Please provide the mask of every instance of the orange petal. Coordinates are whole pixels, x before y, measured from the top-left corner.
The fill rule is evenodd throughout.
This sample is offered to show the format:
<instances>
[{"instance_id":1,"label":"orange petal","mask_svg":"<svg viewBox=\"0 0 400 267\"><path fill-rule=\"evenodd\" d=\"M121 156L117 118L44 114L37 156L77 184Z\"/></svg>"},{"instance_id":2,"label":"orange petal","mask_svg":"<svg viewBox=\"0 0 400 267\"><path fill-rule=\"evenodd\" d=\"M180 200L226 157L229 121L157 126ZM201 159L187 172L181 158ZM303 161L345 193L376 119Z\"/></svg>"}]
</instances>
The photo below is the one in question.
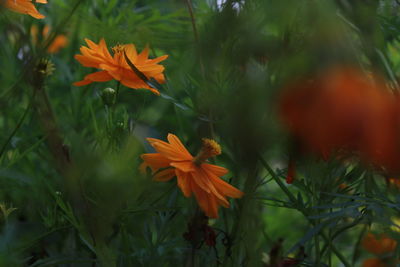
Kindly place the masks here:
<instances>
[{"instance_id":1,"label":"orange petal","mask_svg":"<svg viewBox=\"0 0 400 267\"><path fill-rule=\"evenodd\" d=\"M171 161L160 154L158 153L149 153L145 154L142 154L141 157L144 161L153 171L157 171L158 169L163 168L169 167Z\"/></svg>"},{"instance_id":2,"label":"orange petal","mask_svg":"<svg viewBox=\"0 0 400 267\"><path fill-rule=\"evenodd\" d=\"M190 154L184 146L176 135L169 133L167 136L168 142L183 154L181 155L189 160L193 159L192 155Z\"/></svg>"},{"instance_id":3,"label":"orange petal","mask_svg":"<svg viewBox=\"0 0 400 267\"><path fill-rule=\"evenodd\" d=\"M208 172L208 176L215 187L220 192L225 196L228 196L234 198L241 198L244 194L243 192L234 187L217 176L214 173Z\"/></svg>"},{"instance_id":4,"label":"orange petal","mask_svg":"<svg viewBox=\"0 0 400 267\"><path fill-rule=\"evenodd\" d=\"M67 45L68 41L67 37L64 35L58 35L51 44L48 48L47 51L49 53L57 53L59 50Z\"/></svg>"},{"instance_id":5,"label":"orange petal","mask_svg":"<svg viewBox=\"0 0 400 267\"><path fill-rule=\"evenodd\" d=\"M81 86L89 84L93 82L104 82L112 80L112 77L105 71L99 71L85 76L84 79L84 80L77 82L74 83L75 86Z\"/></svg>"},{"instance_id":6,"label":"orange petal","mask_svg":"<svg viewBox=\"0 0 400 267\"><path fill-rule=\"evenodd\" d=\"M74 58L85 67L89 67L98 68L99 64L99 61L95 58L82 55L78 55L80 54L76 55L75 54Z\"/></svg>"},{"instance_id":7,"label":"orange petal","mask_svg":"<svg viewBox=\"0 0 400 267\"><path fill-rule=\"evenodd\" d=\"M130 61L136 65L135 63L137 59L137 52L134 44L128 44L123 48L125 48L125 52Z\"/></svg>"},{"instance_id":8,"label":"orange petal","mask_svg":"<svg viewBox=\"0 0 400 267\"><path fill-rule=\"evenodd\" d=\"M160 153L169 159L175 161L181 161L192 160L185 155L184 155L177 149L171 145L167 143L163 142L156 142L151 144L156 150L156 151Z\"/></svg>"},{"instance_id":9,"label":"orange petal","mask_svg":"<svg viewBox=\"0 0 400 267\"><path fill-rule=\"evenodd\" d=\"M168 55L162 55L164 56L156 57L158 58L148 60L146 63L153 64L159 63L159 62L163 61L168 58Z\"/></svg>"},{"instance_id":10,"label":"orange petal","mask_svg":"<svg viewBox=\"0 0 400 267\"><path fill-rule=\"evenodd\" d=\"M88 45L90 49L96 50L98 49L98 45L92 41L87 38L84 39L87 44Z\"/></svg>"},{"instance_id":11,"label":"orange petal","mask_svg":"<svg viewBox=\"0 0 400 267\"><path fill-rule=\"evenodd\" d=\"M211 194L209 194L203 190L199 187L194 185L193 180L190 180L191 184L191 187L194 193L199 206L205 212L206 216L210 217L211 218L217 218L219 214L215 214L215 210L212 209L213 206L210 205L210 198Z\"/></svg>"},{"instance_id":12,"label":"orange petal","mask_svg":"<svg viewBox=\"0 0 400 267\"><path fill-rule=\"evenodd\" d=\"M198 168L198 170L192 174L195 178L195 182L197 182L201 181L205 183L205 185L209 190L209 192L216 197L217 197L224 207L229 207L229 203L225 197L226 196L222 195L220 191L216 189L216 188L212 182L210 181L209 176L207 173L207 172L200 168Z\"/></svg>"},{"instance_id":13,"label":"orange petal","mask_svg":"<svg viewBox=\"0 0 400 267\"><path fill-rule=\"evenodd\" d=\"M101 71L97 72L86 75L84 79L87 80L89 80L95 82L104 82L112 80L112 78L108 73L107 71Z\"/></svg>"},{"instance_id":14,"label":"orange petal","mask_svg":"<svg viewBox=\"0 0 400 267\"><path fill-rule=\"evenodd\" d=\"M145 163L147 162L142 162L139 167L140 172L142 173L146 173L146 170L148 166L149 165Z\"/></svg>"},{"instance_id":15,"label":"orange petal","mask_svg":"<svg viewBox=\"0 0 400 267\"><path fill-rule=\"evenodd\" d=\"M184 172L188 172L195 171L195 167L192 161L183 161L179 162L174 162L170 163L170 166L172 166Z\"/></svg>"},{"instance_id":16,"label":"orange petal","mask_svg":"<svg viewBox=\"0 0 400 267\"><path fill-rule=\"evenodd\" d=\"M5 0L5 7L6 7L16 12L24 14L27 14L35 18L39 19L43 19L45 16L39 13L37 9L35 7L30 1L22 0Z\"/></svg>"},{"instance_id":17,"label":"orange petal","mask_svg":"<svg viewBox=\"0 0 400 267\"><path fill-rule=\"evenodd\" d=\"M113 62L114 61L113 58L110 53L107 47L107 46L106 42L104 38L103 37L100 41L98 46L99 50L105 58L105 60L109 62Z\"/></svg>"},{"instance_id":18,"label":"orange petal","mask_svg":"<svg viewBox=\"0 0 400 267\"><path fill-rule=\"evenodd\" d=\"M217 176L219 177L223 176L229 172L226 168L211 164L205 163L204 163L200 166L208 172L212 172L213 173Z\"/></svg>"},{"instance_id":19,"label":"orange petal","mask_svg":"<svg viewBox=\"0 0 400 267\"><path fill-rule=\"evenodd\" d=\"M45 25L42 32L43 37L47 37L50 31L50 29L49 25Z\"/></svg>"},{"instance_id":20,"label":"orange petal","mask_svg":"<svg viewBox=\"0 0 400 267\"><path fill-rule=\"evenodd\" d=\"M213 218L218 218L218 204L219 200L213 195L211 195L208 202L209 206L208 213L208 217Z\"/></svg>"},{"instance_id":21,"label":"orange petal","mask_svg":"<svg viewBox=\"0 0 400 267\"><path fill-rule=\"evenodd\" d=\"M37 26L36 25L32 25L30 29L31 39L33 44L36 44L38 39L38 33L39 31Z\"/></svg>"},{"instance_id":22,"label":"orange petal","mask_svg":"<svg viewBox=\"0 0 400 267\"><path fill-rule=\"evenodd\" d=\"M191 187L190 186L190 181L188 180L192 178L189 173L184 172L179 170L180 169L176 169L175 171L177 179L178 185L180 188L185 197L190 197L192 193Z\"/></svg>"},{"instance_id":23,"label":"orange petal","mask_svg":"<svg viewBox=\"0 0 400 267\"><path fill-rule=\"evenodd\" d=\"M210 193L210 189L208 185L201 174L201 172L200 174L197 167L196 169L192 174L193 180L192 178L193 183L192 187L196 187L196 186L200 188L204 191L208 193Z\"/></svg>"},{"instance_id":24,"label":"orange petal","mask_svg":"<svg viewBox=\"0 0 400 267\"><path fill-rule=\"evenodd\" d=\"M146 84L146 83L139 79L136 79L126 78L124 75L120 80L121 83L125 86L129 88L136 89L147 89L153 92L156 92L157 95L159 95L159 91L156 89L152 88Z\"/></svg>"},{"instance_id":25,"label":"orange petal","mask_svg":"<svg viewBox=\"0 0 400 267\"><path fill-rule=\"evenodd\" d=\"M83 81L74 82L73 85L76 86L84 86L89 84L93 82L89 80L81 80Z\"/></svg>"},{"instance_id":26,"label":"orange petal","mask_svg":"<svg viewBox=\"0 0 400 267\"><path fill-rule=\"evenodd\" d=\"M137 59L138 63L140 63L146 61L148 57L149 53L149 48L150 47L146 46L139 55L138 54L136 61Z\"/></svg>"}]
</instances>

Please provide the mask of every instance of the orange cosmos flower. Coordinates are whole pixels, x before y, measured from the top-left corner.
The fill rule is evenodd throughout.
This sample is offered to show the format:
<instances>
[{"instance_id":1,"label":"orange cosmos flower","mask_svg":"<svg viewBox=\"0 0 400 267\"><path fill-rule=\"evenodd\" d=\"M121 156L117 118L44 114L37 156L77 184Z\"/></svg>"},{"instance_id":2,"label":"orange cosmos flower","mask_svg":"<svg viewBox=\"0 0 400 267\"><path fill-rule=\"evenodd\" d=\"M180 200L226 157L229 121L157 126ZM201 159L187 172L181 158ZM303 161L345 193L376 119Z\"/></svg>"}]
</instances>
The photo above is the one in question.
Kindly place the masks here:
<instances>
[{"instance_id":1,"label":"orange cosmos flower","mask_svg":"<svg viewBox=\"0 0 400 267\"><path fill-rule=\"evenodd\" d=\"M389 267L385 262L377 258L372 258L365 260L363 263L362 267Z\"/></svg>"},{"instance_id":2,"label":"orange cosmos flower","mask_svg":"<svg viewBox=\"0 0 400 267\"><path fill-rule=\"evenodd\" d=\"M298 81L287 87L280 100L280 110L282 118L289 130L305 150L315 152L325 159L329 158L333 153L338 153L341 157L355 154L359 155L364 162L383 169L390 173L400 174L400 141L398 137L400 133L400 98L392 93L382 80L365 73L355 68L343 67L336 67L317 76L311 80Z\"/></svg>"},{"instance_id":3,"label":"orange cosmos flower","mask_svg":"<svg viewBox=\"0 0 400 267\"><path fill-rule=\"evenodd\" d=\"M27 14L35 18L39 19L43 19L45 16L39 13L32 2L32 0L0 0L0 5L4 5L5 7L10 9L16 12L24 14ZM47 0L37 0L34 2L38 3L47 4Z\"/></svg>"},{"instance_id":4,"label":"orange cosmos flower","mask_svg":"<svg viewBox=\"0 0 400 267\"><path fill-rule=\"evenodd\" d=\"M381 258L372 258L368 259L363 262L363 267L383 267L394 266L393 259L390 255L396 248L397 244L395 240L390 238L384 234L382 234L376 237L373 233L368 233L364 238L362 242L364 249L373 254ZM389 254L389 258L388 255L386 255Z\"/></svg>"},{"instance_id":5,"label":"orange cosmos flower","mask_svg":"<svg viewBox=\"0 0 400 267\"><path fill-rule=\"evenodd\" d=\"M147 89L158 95L159 95L159 91L147 85L129 66L124 57L124 51L129 59L136 67L140 71L148 78L153 78L160 83L164 83L165 79L163 74L164 68L162 65L156 64L166 59L168 55L161 56L152 60L148 58L149 52L149 48L147 47L138 55L134 44L118 45L112 48L113 56L109 53L105 40L103 39L97 44L86 38L85 40L89 47L82 46L80 49L82 55L75 55L75 59L79 61L83 66L100 69L100 71L85 76L84 80L73 83L77 86L81 86L89 84L93 82L106 82L114 79L126 86L134 89L143 88Z\"/></svg>"},{"instance_id":6,"label":"orange cosmos flower","mask_svg":"<svg viewBox=\"0 0 400 267\"><path fill-rule=\"evenodd\" d=\"M153 138L146 138L158 153L143 154L141 157L144 161L141 167L143 169L150 167L155 174L154 179L158 181L167 181L176 176L178 185L185 196L189 197L194 194L200 207L209 218L217 218L219 206L229 207L229 202L225 197L240 198L244 193L219 178L228 173L228 169L204 162L210 157L221 154L221 149L218 143L212 140L204 138L202 148L198 155L194 157L188 152L177 136L169 133L167 138L169 143Z\"/></svg>"},{"instance_id":7,"label":"orange cosmos flower","mask_svg":"<svg viewBox=\"0 0 400 267\"><path fill-rule=\"evenodd\" d=\"M364 238L362 242L364 249L371 253L378 255L380 255L394 251L397 245L397 242L393 239L384 234L381 234L376 236L372 233L368 233Z\"/></svg>"},{"instance_id":8,"label":"orange cosmos flower","mask_svg":"<svg viewBox=\"0 0 400 267\"><path fill-rule=\"evenodd\" d=\"M386 124L389 117L388 109L393 106L389 95L382 86L376 84L367 76L359 70L353 68L339 67L326 72L309 81L300 81L289 86L282 96L281 101L281 110L282 118L288 127L310 150L320 153L324 158L328 158L332 152L342 149L354 150L363 149L370 146L379 139L376 131L370 132L378 124Z\"/></svg>"},{"instance_id":9,"label":"orange cosmos flower","mask_svg":"<svg viewBox=\"0 0 400 267\"><path fill-rule=\"evenodd\" d=\"M52 43L48 46L47 51L49 54L53 54L59 52L59 50L63 48L68 44L68 40L66 36L62 34L58 34L54 39ZM39 30L37 26L32 24L31 29L31 36L33 44L37 44L38 42L38 36ZM49 35L50 31L50 27L46 24L43 29L42 34L43 39L47 38Z\"/></svg>"}]
</instances>

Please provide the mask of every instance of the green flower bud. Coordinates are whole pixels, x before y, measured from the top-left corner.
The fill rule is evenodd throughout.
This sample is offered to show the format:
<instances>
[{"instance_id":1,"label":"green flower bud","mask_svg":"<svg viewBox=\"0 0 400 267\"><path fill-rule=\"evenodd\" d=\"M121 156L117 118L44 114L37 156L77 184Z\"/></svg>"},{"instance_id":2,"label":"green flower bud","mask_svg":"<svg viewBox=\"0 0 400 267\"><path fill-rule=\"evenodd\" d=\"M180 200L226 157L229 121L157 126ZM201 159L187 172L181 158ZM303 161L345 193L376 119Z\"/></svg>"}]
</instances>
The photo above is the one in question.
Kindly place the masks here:
<instances>
[{"instance_id":1,"label":"green flower bud","mask_svg":"<svg viewBox=\"0 0 400 267\"><path fill-rule=\"evenodd\" d=\"M116 91L112 88L106 88L102 90L101 97L104 104L104 105L109 106L109 107L114 105L115 103Z\"/></svg>"}]
</instances>

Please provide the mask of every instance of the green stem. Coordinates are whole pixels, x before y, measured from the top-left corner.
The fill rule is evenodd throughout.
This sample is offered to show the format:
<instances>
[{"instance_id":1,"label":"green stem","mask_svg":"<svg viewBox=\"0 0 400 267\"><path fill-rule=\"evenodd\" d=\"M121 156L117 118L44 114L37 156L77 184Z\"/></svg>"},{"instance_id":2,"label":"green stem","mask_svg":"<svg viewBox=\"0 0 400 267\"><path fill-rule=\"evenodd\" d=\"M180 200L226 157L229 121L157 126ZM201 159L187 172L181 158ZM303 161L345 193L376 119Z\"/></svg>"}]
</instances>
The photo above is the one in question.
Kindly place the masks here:
<instances>
[{"instance_id":1,"label":"green stem","mask_svg":"<svg viewBox=\"0 0 400 267\"><path fill-rule=\"evenodd\" d=\"M318 235L316 235L314 236L315 248L315 258L316 258L315 262L316 266L320 266L321 257L320 244L320 240ZM311 180L312 186L312 204L313 206L317 206L319 205L319 201L317 195L317 191L316 186L315 179L313 179ZM320 220L315 220L315 224L317 225L320 224Z\"/></svg>"},{"instance_id":2,"label":"green stem","mask_svg":"<svg viewBox=\"0 0 400 267\"><path fill-rule=\"evenodd\" d=\"M319 237L320 236L316 235L314 237L315 246L316 260L316 266L319 266L320 264L320 252Z\"/></svg>"},{"instance_id":3,"label":"green stem","mask_svg":"<svg viewBox=\"0 0 400 267\"><path fill-rule=\"evenodd\" d=\"M245 194L242 199L238 202L239 210L237 214L239 214L235 220L231 231L229 236L231 237L231 242L234 243L238 236L242 234L243 228L246 221L245 221L248 217L246 212L249 204L252 199L252 193L254 190L254 185L256 181L255 177L257 177L257 172L256 165L256 161L253 166L248 170L253 170L248 173L244 187ZM229 259L228 255L225 255L222 266L227 266L227 260ZM237 253L231 253L234 257L238 255ZM233 262L237 262L235 258L233 258Z\"/></svg>"},{"instance_id":4,"label":"green stem","mask_svg":"<svg viewBox=\"0 0 400 267\"><path fill-rule=\"evenodd\" d=\"M120 81L117 81L117 86L115 99L114 106L115 108L116 102L117 104L120 89L120 85L121 85Z\"/></svg>"},{"instance_id":5,"label":"green stem","mask_svg":"<svg viewBox=\"0 0 400 267\"><path fill-rule=\"evenodd\" d=\"M314 227L316 223L312 221L312 220L308 218L309 215L307 210L306 210L304 206L301 206L297 205L297 201L294 195L291 193L278 176L260 154L258 156L260 161L265 169L269 172L272 177L282 190L287 196L297 209L298 210L306 217L310 224L312 224ZM348 263L346 259L340 252L332 243L329 239L322 230L319 234L329 246L345 267L351 267L350 263Z\"/></svg>"},{"instance_id":6,"label":"green stem","mask_svg":"<svg viewBox=\"0 0 400 267\"><path fill-rule=\"evenodd\" d=\"M33 94L22 116L14 129L5 142L0 151L0 158L2 156L11 140L15 135L22 125L28 113L32 107L33 105L34 99L36 95L36 90L34 90Z\"/></svg>"},{"instance_id":7,"label":"green stem","mask_svg":"<svg viewBox=\"0 0 400 267\"><path fill-rule=\"evenodd\" d=\"M185 0L188 10L190 17L193 30L194 38L195 38L195 42L199 45L199 34L196 26L196 22L193 10L193 6L192 5L191 0ZM202 56L201 50L199 50L200 60L200 64L201 72L203 76L204 79L205 77L205 70L204 65L202 61Z\"/></svg>"}]
</instances>

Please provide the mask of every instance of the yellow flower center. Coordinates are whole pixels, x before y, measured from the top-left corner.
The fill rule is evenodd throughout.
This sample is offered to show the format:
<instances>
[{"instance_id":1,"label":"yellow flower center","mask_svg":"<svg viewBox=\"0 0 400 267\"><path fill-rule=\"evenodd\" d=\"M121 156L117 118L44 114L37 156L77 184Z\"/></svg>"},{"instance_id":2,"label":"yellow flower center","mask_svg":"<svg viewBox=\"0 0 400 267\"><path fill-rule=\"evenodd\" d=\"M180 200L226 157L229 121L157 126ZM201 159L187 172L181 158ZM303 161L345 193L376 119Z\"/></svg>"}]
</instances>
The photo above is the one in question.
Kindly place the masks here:
<instances>
[{"instance_id":1,"label":"yellow flower center","mask_svg":"<svg viewBox=\"0 0 400 267\"><path fill-rule=\"evenodd\" d=\"M202 147L200 151L193 160L193 161L196 165L200 165L201 164L207 159L214 156L222 154L221 153L221 148L219 144L215 141L211 139L203 138L202 141L203 142Z\"/></svg>"},{"instance_id":2,"label":"yellow flower center","mask_svg":"<svg viewBox=\"0 0 400 267\"><path fill-rule=\"evenodd\" d=\"M119 45L117 45L113 47L112 46L112 50L114 54L118 54L123 53L125 46L126 45L117 44Z\"/></svg>"}]
</instances>

